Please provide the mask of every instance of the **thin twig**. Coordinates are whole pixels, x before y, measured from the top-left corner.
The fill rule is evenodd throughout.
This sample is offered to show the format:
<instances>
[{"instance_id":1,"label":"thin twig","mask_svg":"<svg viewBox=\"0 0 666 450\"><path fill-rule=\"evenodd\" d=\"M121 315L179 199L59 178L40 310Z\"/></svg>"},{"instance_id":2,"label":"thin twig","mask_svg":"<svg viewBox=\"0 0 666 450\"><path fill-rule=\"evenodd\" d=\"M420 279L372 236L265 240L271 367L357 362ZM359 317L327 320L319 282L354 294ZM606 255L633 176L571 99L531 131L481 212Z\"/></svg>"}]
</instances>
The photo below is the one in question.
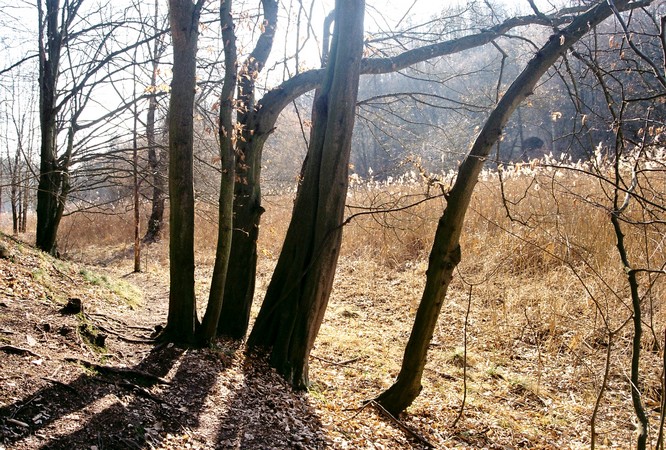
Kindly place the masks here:
<instances>
[{"instance_id":1,"label":"thin twig","mask_svg":"<svg viewBox=\"0 0 666 450\"><path fill-rule=\"evenodd\" d=\"M468 301L464 323L464 327L463 331L464 333L463 352L464 350L463 359L463 397L458 414L455 419L451 425L451 428L455 428L462 416L466 402L467 390L467 331L468 323L471 307L473 285L469 284L469 288Z\"/></svg>"},{"instance_id":2,"label":"thin twig","mask_svg":"<svg viewBox=\"0 0 666 450\"><path fill-rule=\"evenodd\" d=\"M77 283L73 278L59 269L55 264L56 263L52 263L52 267L57 273L71 281L73 283Z\"/></svg>"},{"instance_id":3,"label":"thin twig","mask_svg":"<svg viewBox=\"0 0 666 450\"><path fill-rule=\"evenodd\" d=\"M313 355L309 355L313 358L319 360L328 364L330 364L338 366L344 366L360 360L365 359L365 356L359 356L345 361L339 362L334 361L330 360L320 357Z\"/></svg>"},{"instance_id":4,"label":"thin twig","mask_svg":"<svg viewBox=\"0 0 666 450\"><path fill-rule=\"evenodd\" d=\"M380 404L374 400L370 400L369 403L376 407L378 411L388 418L393 422L401 429L428 448L435 448L435 446L415 431L406 425L401 421L394 416Z\"/></svg>"},{"instance_id":5,"label":"thin twig","mask_svg":"<svg viewBox=\"0 0 666 450\"><path fill-rule=\"evenodd\" d=\"M613 332L608 329L608 341L607 345L604 372L602 383L596 398L592 414L590 420L590 428L591 432L590 441L590 449L595 450L596 434L596 420L601 403L601 401L607 387L610 374L610 372L613 339Z\"/></svg>"},{"instance_id":6,"label":"thin twig","mask_svg":"<svg viewBox=\"0 0 666 450\"><path fill-rule=\"evenodd\" d=\"M664 448L663 435L664 437L664 429L666 402L666 328L664 331L663 362L662 365L662 379L661 404L659 428L658 436L656 446L655 448L658 450L663 450Z\"/></svg>"}]
</instances>

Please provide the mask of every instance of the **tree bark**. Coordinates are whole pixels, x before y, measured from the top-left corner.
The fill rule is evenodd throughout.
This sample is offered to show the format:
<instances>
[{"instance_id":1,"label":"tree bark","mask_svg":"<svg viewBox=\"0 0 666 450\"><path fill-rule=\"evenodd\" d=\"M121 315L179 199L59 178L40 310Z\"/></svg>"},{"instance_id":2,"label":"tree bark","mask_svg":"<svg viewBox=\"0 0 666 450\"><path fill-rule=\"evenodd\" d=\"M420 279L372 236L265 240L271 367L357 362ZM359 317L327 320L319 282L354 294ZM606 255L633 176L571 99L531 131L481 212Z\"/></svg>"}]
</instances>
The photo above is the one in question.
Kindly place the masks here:
<instances>
[{"instance_id":1,"label":"tree bark","mask_svg":"<svg viewBox=\"0 0 666 450\"><path fill-rule=\"evenodd\" d=\"M205 344L211 343L217 335L218 324L223 303L223 296L227 279L232 240L234 187L235 181L235 156L234 145L236 132L233 121L234 103L234 95L237 79L237 69L236 38L234 30L232 15L232 0L221 0L220 14L225 60L225 75L220 100L219 133L221 169L221 174L219 195L218 224L218 237L215 261L206 311L199 331L200 339Z\"/></svg>"},{"instance_id":2,"label":"tree bark","mask_svg":"<svg viewBox=\"0 0 666 450\"><path fill-rule=\"evenodd\" d=\"M412 331L406 347L400 372L394 384L377 398L378 402L393 415L397 415L406 409L422 390L421 381L427 357L427 352L446 293L456 267L461 258L460 237L465 216L479 174L493 146L500 137L504 127L511 115L524 99L529 96L540 78L569 48L590 30L612 14L611 7L605 2L600 2L579 16L568 26L552 36L530 61L526 67L511 85L489 117L468 155L459 167L457 179L447 197L447 206L438 224L426 274L426 284L416 316ZM618 0L617 7L625 7L631 2Z\"/></svg>"},{"instance_id":3,"label":"tree bark","mask_svg":"<svg viewBox=\"0 0 666 450\"><path fill-rule=\"evenodd\" d=\"M337 0L333 43L321 90L315 101L313 112L313 127L301 185L296 200L293 214L279 259L263 304L248 342L249 348L269 350L271 363L297 390L307 388L309 354L321 324L331 291L342 235L341 227L347 190L349 161L363 45L363 28L364 2L356 0Z\"/></svg>"},{"instance_id":4,"label":"tree bark","mask_svg":"<svg viewBox=\"0 0 666 450\"><path fill-rule=\"evenodd\" d=\"M135 103L133 115L132 162L133 193L134 233L134 241L133 245L134 251L134 272L138 274L141 270L140 262L141 258L140 220L140 186L138 172L139 168L138 149L138 139L137 135L138 131L138 111ZM136 98L136 91L134 91L134 98Z\"/></svg>"},{"instance_id":5,"label":"tree bark","mask_svg":"<svg viewBox=\"0 0 666 450\"><path fill-rule=\"evenodd\" d=\"M194 343L197 322L194 271L194 198L193 175L193 115L195 88L196 59L199 19L204 0L198 0L195 4L190 0L169 0L169 14L173 45L174 56L172 86L169 109L169 185L170 207L170 281L169 308L167 324L161 336L162 340L186 344Z\"/></svg>"},{"instance_id":6,"label":"tree bark","mask_svg":"<svg viewBox=\"0 0 666 450\"><path fill-rule=\"evenodd\" d=\"M57 162L56 118L57 114L56 101L56 90L61 50L63 39L58 20L60 11L58 0L39 0L38 4L39 18L39 72L40 116L41 141L40 146L40 166L36 213L37 217L36 238L36 246L43 251L53 254L57 253L56 244L56 238L58 223L57 215L59 201L58 196L62 178Z\"/></svg>"},{"instance_id":7,"label":"tree bark","mask_svg":"<svg viewBox=\"0 0 666 450\"><path fill-rule=\"evenodd\" d=\"M237 156L235 172L237 181L234 187L233 213L234 221L231 241L230 260L234 262L228 266L226 278L232 282L225 283L222 308L218 325L218 334L236 339L242 339L247 331L255 284L257 254L256 243L258 236L260 218L263 211L260 192L261 151L267 137L272 130L274 123L267 127L263 127L256 121L258 111L255 104L255 80L258 73L262 70L271 51L277 25L278 5L275 0L262 0L264 17L262 33L253 51L241 68L238 90L238 108L237 121L240 126L240 138L235 141L235 152Z\"/></svg>"},{"instance_id":8,"label":"tree bark","mask_svg":"<svg viewBox=\"0 0 666 450\"><path fill-rule=\"evenodd\" d=\"M152 177L152 186L153 190L151 202L151 213L148 220L146 232L141 242L148 244L156 242L160 240L163 226L163 220L165 208L165 190L164 157L161 148L157 146L155 133L156 123L156 113L158 105L157 98L157 91L150 96L146 120L146 136L148 147L148 162ZM164 49L164 42L160 39L156 39L153 48L153 55L151 81L151 86L155 89L157 82L158 68ZM158 8L159 4L157 0L155 2L154 22L157 30L158 24Z\"/></svg>"}]
</instances>

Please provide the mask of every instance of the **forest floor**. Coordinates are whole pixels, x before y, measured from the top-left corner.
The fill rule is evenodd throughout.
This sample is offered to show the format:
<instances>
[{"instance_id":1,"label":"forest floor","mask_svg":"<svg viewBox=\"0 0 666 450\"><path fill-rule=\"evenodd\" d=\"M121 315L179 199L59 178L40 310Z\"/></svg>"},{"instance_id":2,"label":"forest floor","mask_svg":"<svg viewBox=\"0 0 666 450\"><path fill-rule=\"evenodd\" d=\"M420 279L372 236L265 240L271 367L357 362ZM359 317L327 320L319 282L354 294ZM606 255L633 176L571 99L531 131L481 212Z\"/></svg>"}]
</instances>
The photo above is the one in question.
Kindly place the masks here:
<instances>
[{"instance_id":1,"label":"forest floor","mask_svg":"<svg viewBox=\"0 0 666 450\"><path fill-rule=\"evenodd\" d=\"M0 241L5 247L0 267L0 449L42 449L305 449L510 448L566 449L590 447L590 420L604 368L603 336L579 336L557 324L530 322L531 310L524 310L526 321L518 327L498 319L506 306L503 294L490 293L483 313L476 312L465 321L469 291L463 286L453 286L434 337L422 394L399 420L390 418L372 403L365 403L390 385L396 375L422 287L426 261L419 261L391 270L364 259L342 257L332 299L310 363L311 389L306 393L294 392L260 360L246 356L240 343L221 341L206 349L186 349L169 346L156 347L150 340L157 326L165 324L168 301L168 270L156 263L140 273L131 273L131 253L125 250L109 250L106 258L97 258L97 265L52 259L24 243L2 235ZM605 396L597 414L596 448L631 448L635 435L625 367L627 352L622 350L614 358ZM660 356L647 355L645 400L653 424L658 423ZM259 296L268 283L272 258L262 258L258 283ZM205 291L210 269L203 265L198 271L198 294ZM71 299L80 299L84 310L73 314L65 307Z\"/></svg>"}]
</instances>

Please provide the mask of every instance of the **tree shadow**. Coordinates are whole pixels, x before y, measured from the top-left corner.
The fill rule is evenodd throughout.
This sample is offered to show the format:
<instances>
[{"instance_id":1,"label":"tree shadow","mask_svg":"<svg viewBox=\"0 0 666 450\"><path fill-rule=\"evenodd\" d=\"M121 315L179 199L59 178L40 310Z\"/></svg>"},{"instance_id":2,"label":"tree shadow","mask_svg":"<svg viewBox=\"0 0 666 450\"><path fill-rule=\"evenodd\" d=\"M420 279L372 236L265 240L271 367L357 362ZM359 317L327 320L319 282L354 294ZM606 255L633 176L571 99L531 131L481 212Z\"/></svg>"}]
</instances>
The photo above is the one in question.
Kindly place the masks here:
<instances>
[{"instance_id":1,"label":"tree shadow","mask_svg":"<svg viewBox=\"0 0 666 450\"><path fill-rule=\"evenodd\" d=\"M294 393L284 380L259 359L244 356L237 341L220 341L215 349L197 350L166 347L157 348L132 369L164 378L171 372L175 373L169 384L156 384L154 379L143 382L138 378L124 375L91 372L79 375L73 382L50 385L10 405L0 408L0 443L8 448L58 450L96 447L101 450L154 448L166 443L169 447L184 448L187 442L173 440L190 438L200 429L207 444L219 449L246 448L318 449L330 447L331 443L317 413L309 402L306 394ZM219 377L233 365L235 370L217 382ZM17 426L16 421L27 426Z\"/></svg>"},{"instance_id":2,"label":"tree shadow","mask_svg":"<svg viewBox=\"0 0 666 450\"><path fill-rule=\"evenodd\" d=\"M307 399L307 394L295 392L279 375L264 362L258 358L247 356L242 365L242 379L230 388L226 409L220 416L215 448L224 449L268 448L291 449L317 449L330 447L331 443L317 413Z\"/></svg>"},{"instance_id":3,"label":"tree shadow","mask_svg":"<svg viewBox=\"0 0 666 450\"><path fill-rule=\"evenodd\" d=\"M52 384L38 390L28 397L0 409L0 417L5 418L4 426L0 427L0 440L4 445L21 444L27 448L62 449L81 448L81 444L97 443L99 448L134 448L141 443L145 434L145 425L159 410L160 406L156 401L158 397L152 395L148 388L155 385L155 381L132 376L131 383L127 382L128 377L121 374L101 374L92 372L79 375L73 382L62 383L51 380ZM186 350L175 347L162 346L154 348L133 370L149 373L158 377L165 377L175 364L179 364L174 381L167 389L177 389L186 373L190 374L191 358L187 357ZM90 421L81 426L81 416L87 413L83 410L102 408ZM206 390L205 380L197 380L199 389ZM165 420L166 427L181 426L176 420L176 425ZM53 439L46 435L58 434ZM146 416L139 416L138 412L144 412ZM142 395L142 402L136 401Z\"/></svg>"},{"instance_id":4,"label":"tree shadow","mask_svg":"<svg viewBox=\"0 0 666 450\"><path fill-rule=\"evenodd\" d=\"M183 433L199 426L200 413L204 410L206 399L221 373L230 365L231 359L221 358L216 351L204 350L181 350L177 359L172 360L171 367L178 365L170 385L161 385L147 393L142 391L118 399L90 419L84 426L73 432L51 440L40 448L50 450L78 448L83 443L95 443L99 449L120 449L145 448L147 444L157 446L167 435Z\"/></svg>"}]
</instances>

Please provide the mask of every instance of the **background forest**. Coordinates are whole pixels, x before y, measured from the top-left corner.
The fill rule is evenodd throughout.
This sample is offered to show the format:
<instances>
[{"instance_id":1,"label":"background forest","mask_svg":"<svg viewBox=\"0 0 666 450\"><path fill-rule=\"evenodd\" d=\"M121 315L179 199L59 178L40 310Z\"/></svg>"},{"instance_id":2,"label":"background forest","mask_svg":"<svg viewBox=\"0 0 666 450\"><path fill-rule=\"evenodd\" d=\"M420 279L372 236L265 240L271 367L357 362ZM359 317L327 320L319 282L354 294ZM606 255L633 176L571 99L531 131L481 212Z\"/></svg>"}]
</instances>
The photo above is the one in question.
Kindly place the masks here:
<instances>
[{"instance_id":1,"label":"background forest","mask_svg":"<svg viewBox=\"0 0 666 450\"><path fill-rule=\"evenodd\" d=\"M433 8L430 2L292 1L195 1L115 2L43 0L2 4L0 45L5 56L0 72L0 221L11 256L1 267L6 291L27 263L47 257L48 273L114 289L90 273L126 278L135 294L128 309L65 288L65 294L43 294L47 304L59 309L75 296L122 324L156 330L133 344L158 349L187 348L226 384L231 375L252 386L250 366L266 364L281 401L253 407L271 416L317 417L313 438L302 439L311 423L258 434L248 412L245 426L225 433L224 417L206 422L218 407L234 418L233 406L212 394L200 403L188 439L201 448L380 448L403 447L662 448L666 383L666 318L664 312L666 156L666 3L660 0L540 2L468 1ZM48 440L34 444L38 432L59 422L20 419L33 392L13 393L9 368L2 378L0 442L11 448L51 448ZM15 339L19 313L4 305L0 338L12 371L22 371L23 347ZM142 425L144 431L129 439L140 448L178 448L183 431ZM82 340L79 347L99 372L113 365L108 355L127 351ZM54 431L64 448L91 438ZM170 394L154 382L146 393L166 399ZM304 404L294 413L282 401L292 395ZM45 255L26 253L16 242L32 244ZM52 289L34 269L30 279ZM96 325L90 307L80 318Z\"/></svg>"}]
</instances>

